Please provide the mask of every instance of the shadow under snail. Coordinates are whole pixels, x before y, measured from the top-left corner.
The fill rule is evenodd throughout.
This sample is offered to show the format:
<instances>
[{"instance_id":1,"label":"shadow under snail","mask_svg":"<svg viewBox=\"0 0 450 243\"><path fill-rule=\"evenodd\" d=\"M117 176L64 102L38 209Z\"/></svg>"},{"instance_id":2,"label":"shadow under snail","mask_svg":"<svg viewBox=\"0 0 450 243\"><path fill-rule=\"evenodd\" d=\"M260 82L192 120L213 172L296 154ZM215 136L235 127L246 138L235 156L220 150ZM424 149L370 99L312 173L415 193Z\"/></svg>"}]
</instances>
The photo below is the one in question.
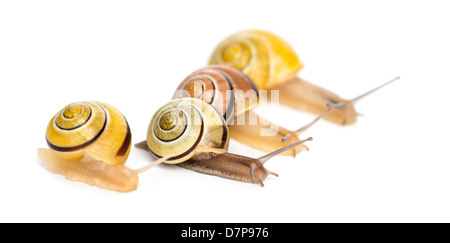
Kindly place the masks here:
<instances>
[{"instance_id":1,"label":"shadow under snail","mask_svg":"<svg viewBox=\"0 0 450 243\"><path fill-rule=\"evenodd\" d=\"M398 77L380 86L352 99L344 99L333 93L323 88L308 82L297 76L298 72L303 66L293 49L286 41L274 34L263 30L244 30L230 35L217 46L210 57L209 64L215 64L231 66L241 71L249 77L256 84L259 89L275 90L279 90L279 101L282 103L297 109L303 110L317 114L321 114L326 110L328 105L339 109L333 109L324 116L324 119L340 125L350 125L356 122L358 114L353 105L362 98L380 88L398 79Z\"/></svg>"},{"instance_id":2,"label":"shadow under snail","mask_svg":"<svg viewBox=\"0 0 450 243\"><path fill-rule=\"evenodd\" d=\"M227 152L230 137L228 127L221 113L216 110L213 106L200 99L194 98L180 98L169 102L158 110L153 116L148 128L146 141L136 144L136 147L149 150L153 156L158 159L166 157L170 157L166 160L160 160L149 165L154 166L161 162L173 164L205 174L214 175L229 179L250 183L256 183L264 186L263 182L269 174L277 176L277 174L269 171L264 167L264 163L271 158L283 152L313 139L311 138L296 142L279 149L259 158L251 158Z\"/></svg>"}]
</instances>

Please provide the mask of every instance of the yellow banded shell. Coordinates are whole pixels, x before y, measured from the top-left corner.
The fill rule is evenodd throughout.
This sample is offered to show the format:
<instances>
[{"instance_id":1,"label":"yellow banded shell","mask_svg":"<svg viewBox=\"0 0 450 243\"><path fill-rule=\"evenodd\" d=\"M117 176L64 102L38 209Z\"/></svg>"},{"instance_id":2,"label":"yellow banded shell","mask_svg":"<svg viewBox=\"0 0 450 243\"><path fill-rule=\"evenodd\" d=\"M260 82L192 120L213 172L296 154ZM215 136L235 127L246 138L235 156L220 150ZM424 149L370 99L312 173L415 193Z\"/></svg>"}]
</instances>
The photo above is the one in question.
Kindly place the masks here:
<instances>
[{"instance_id":1,"label":"yellow banded shell","mask_svg":"<svg viewBox=\"0 0 450 243\"><path fill-rule=\"evenodd\" d=\"M293 49L286 41L276 35L266 31L258 30L245 30L233 34L220 43L213 52L208 64L217 64L231 66L241 71L253 80L259 89L266 89L281 83L288 81L296 76L296 74L303 66Z\"/></svg>"},{"instance_id":2,"label":"yellow banded shell","mask_svg":"<svg viewBox=\"0 0 450 243\"><path fill-rule=\"evenodd\" d=\"M55 115L50 121L47 127L46 138L49 147L58 152L63 153L65 158L69 157L73 159L79 158L81 150L86 149L102 158L108 163L112 164L125 163L131 147L131 131L125 118L116 108L104 103L90 101L90 102L71 103Z\"/></svg>"},{"instance_id":3,"label":"yellow banded shell","mask_svg":"<svg viewBox=\"0 0 450 243\"><path fill-rule=\"evenodd\" d=\"M228 146L229 138L228 128L221 114L213 107L207 103L199 99L193 98L179 98L171 101L159 109L153 116L149 125L147 135L147 144L149 149L156 158L173 155L166 163L174 164L183 162L196 155L209 149L226 150Z\"/></svg>"},{"instance_id":4,"label":"yellow banded shell","mask_svg":"<svg viewBox=\"0 0 450 243\"><path fill-rule=\"evenodd\" d=\"M106 189L124 192L130 191L136 189L138 182L137 174L124 165L128 157L131 146L131 132L125 117L114 107L104 103L90 101L69 104L55 115L48 124L46 134L47 143L50 149L38 149L38 156L45 166L52 172L64 175L71 180L79 181Z\"/></svg>"}]
</instances>

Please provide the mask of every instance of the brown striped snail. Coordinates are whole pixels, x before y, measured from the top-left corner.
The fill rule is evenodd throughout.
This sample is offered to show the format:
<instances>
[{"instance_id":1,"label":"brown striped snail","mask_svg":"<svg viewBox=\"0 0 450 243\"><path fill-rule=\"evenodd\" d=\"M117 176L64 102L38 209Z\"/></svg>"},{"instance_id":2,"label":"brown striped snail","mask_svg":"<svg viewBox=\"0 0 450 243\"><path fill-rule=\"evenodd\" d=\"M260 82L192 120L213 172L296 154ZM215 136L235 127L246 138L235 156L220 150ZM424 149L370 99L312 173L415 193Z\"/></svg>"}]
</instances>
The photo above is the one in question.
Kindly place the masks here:
<instances>
[{"instance_id":1,"label":"brown striped snail","mask_svg":"<svg viewBox=\"0 0 450 243\"><path fill-rule=\"evenodd\" d=\"M232 124L237 116L257 106L258 105L259 91L255 84L244 74L237 69L222 65L211 65L195 71L186 77L179 85L172 99L187 97L199 98L216 108L223 116L227 124Z\"/></svg>"},{"instance_id":2,"label":"brown striped snail","mask_svg":"<svg viewBox=\"0 0 450 243\"><path fill-rule=\"evenodd\" d=\"M362 98L376 90L398 79L398 77L362 95L350 100L344 99L333 93L325 89L304 80L298 77L297 73L303 66L293 49L286 41L274 34L260 30L245 30L233 34L221 42L213 52L209 60L209 64L217 64L230 66L239 69L253 80L259 89L279 90L279 98L280 102L289 106L317 114L322 114L326 108L328 104L339 109L334 109L324 116L324 119L337 124L346 125L355 124L358 114L354 107L355 103Z\"/></svg>"},{"instance_id":3,"label":"brown striped snail","mask_svg":"<svg viewBox=\"0 0 450 243\"><path fill-rule=\"evenodd\" d=\"M285 151L313 139L310 138L291 144L259 158L250 158L234 154L228 153L229 133L227 125L222 115L212 106L200 99L194 98L180 98L169 102L158 110L153 116L149 125L147 135L146 141L136 144L136 147L147 149L161 162L172 164L176 164L182 167L203 173L249 183L257 183L263 186L263 182L269 174L276 175L276 174L267 170L263 165L269 159ZM165 157L171 157L164 161L160 159ZM158 163L152 163L153 166Z\"/></svg>"},{"instance_id":4,"label":"brown striped snail","mask_svg":"<svg viewBox=\"0 0 450 243\"><path fill-rule=\"evenodd\" d=\"M138 174L146 169L132 170L124 165L129 155L132 138L131 132L126 119L117 109L110 105L98 102L90 101L69 104L55 115L48 124L46 132L46 140L50 149L38 148L38 156L46 168L52 172L64 175L68 180L78 181L102 188L120 192L128 192L136 189L138 184Z\"/></svg>"},{"instance_id":5,"label":"brown striped snail","mask_svg":"<svg viewBox=\"0 0 450 243\"><path fill-rule=\"evenodd\" d=\"M216 108L223 116L229 128L231 138L235 139L240 142L262 151L269 152L300 140L296 134L284 128L269 122L259 116L251 110L258 105L259 98L259 91L255 84L245 74L234 68L222 65L211 65L195 71L186 77L179 85L173 97L175 99L185 97L189 97L201 99ZM301 151L305 146L301 145L283 153L285 155L295 155ZM264 130L270 129L275 130L268 136L264 136ZM286 137L289 134L289 141L282 143L282 138Z\"/></svg>"}]
</instances>

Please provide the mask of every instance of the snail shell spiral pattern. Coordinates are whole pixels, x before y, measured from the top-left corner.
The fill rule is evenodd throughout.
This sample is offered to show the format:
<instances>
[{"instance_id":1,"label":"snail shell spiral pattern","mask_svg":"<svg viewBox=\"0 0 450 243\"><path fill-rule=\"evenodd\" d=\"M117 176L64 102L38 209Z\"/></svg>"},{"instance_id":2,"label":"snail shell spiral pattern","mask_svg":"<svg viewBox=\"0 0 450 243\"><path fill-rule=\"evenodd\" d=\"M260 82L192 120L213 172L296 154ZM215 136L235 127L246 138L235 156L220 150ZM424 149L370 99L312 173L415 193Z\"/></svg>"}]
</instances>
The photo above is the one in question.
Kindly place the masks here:
<instances>
[{"instance_id":1,"label":"snail shell spiral pattern","mask_svg":"<svg viewBox=\"0 0 450 243\"><path fill-rule=\"evenodd\" d=\"M125 118L116 108L104 103L88 101L90 102L71 103L55 115L50 121L47 128L46 137L47 142L50 148L67 158L76 159L82 157L81 151L85 149L102 158L106 163L113 164L123 164L127 159L131 146L131 131Z\"/></svg>"},{"instance_id":2,"label":"snail shell spiral pattern","mask_svg":"<svg viewBox=\"0 0 450 243\"><path fill-rule=\"evenodd\" d=\"M110 190L121 192L128 192L136 189L138 184L138 176L134 171L125 166L131 147L131 132L125 117L114 107L104 103L89 101L87 102L79 102L70 104L57 113L48 124L46 134L46 140L50 149L46 149L42 148L38 149L38 156L46 168L52 172L63 175L70 180L82 182L91 185Z\"/></svg>"},{"instance_id":3,"label":"snail shell spiral pattern","mask_svg":"<svg viewBox=\"0 0 450 243\"><path fill-rule=\"evenodd\" d=\"M199 99L193 98L179 98L171 101L159 109L153 116L148 128L147 137L147 145L152 154L157 158L174 155L164 163L175 164L183 162L202 152L215 151L220 151L225 152L228 147L229 137L228 129L222 116L214 107Z\"/></svg>"},{"instance_id":4,"label":"snail shell spiral pattern","mask_svg":"<svg viewBox=\"0 0 450 243\"><path fill-rule=\"evenodd\" d=\"M229 123L238 115L257 106L259 95L259 91L255 84L244 74L237 69L221 65L211 65L195 71L183 80L178 87L173 97L175 99L185 97L189 97L201 99L216 108L223 116L225 120Z\"/></svg>"},{"instance_id":5,"label":"snail shell spiral pattern","mask_svg":"<svg viewBox=\"0 0 450 243\"><path fill-rule=\"evenodd\" d=\"M276 35L263 30L245 30L233 34L221 42L214 50L208 64L219 64L233 67L241 71L253 80L259 89L266 89L281 83L288 81L296 76L296 74L303 66L293 49L287 42Z\"/></svg>"}]
</instances>

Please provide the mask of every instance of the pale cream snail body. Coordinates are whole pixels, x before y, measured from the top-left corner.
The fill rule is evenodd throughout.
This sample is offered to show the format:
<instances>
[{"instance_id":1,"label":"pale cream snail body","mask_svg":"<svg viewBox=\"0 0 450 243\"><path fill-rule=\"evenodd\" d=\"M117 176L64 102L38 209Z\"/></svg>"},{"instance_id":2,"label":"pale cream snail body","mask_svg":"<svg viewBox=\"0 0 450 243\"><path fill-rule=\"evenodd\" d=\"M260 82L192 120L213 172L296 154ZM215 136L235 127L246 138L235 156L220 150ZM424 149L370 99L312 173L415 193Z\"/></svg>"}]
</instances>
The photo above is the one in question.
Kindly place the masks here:
<instances>
[{"instance_id":1,"label":"pale cream snail body","mask_svg":"<svg viewBox=\"0 0 450 243\"><path fill-rule=\"evenodd\" d=\"M321 114L329 108L329 105L339 109L333 109L324 116L324 119L337 124L346 125L355 124L358 114L353 106L359 99L393 81L399 79L396 78L362 95L350 100L344 99L333 93L323 88L308 82L298 77L297 74L303 67L302 63L291 46L284 40L275 34L261 30L245 30L234 33L221 42L212 53L209 62L211 64L217 64L230 66L240 70L253 80L259 89L275 90L279 90L279 101L289 106L317 114Z\"/></svg>"}]
</instances>

